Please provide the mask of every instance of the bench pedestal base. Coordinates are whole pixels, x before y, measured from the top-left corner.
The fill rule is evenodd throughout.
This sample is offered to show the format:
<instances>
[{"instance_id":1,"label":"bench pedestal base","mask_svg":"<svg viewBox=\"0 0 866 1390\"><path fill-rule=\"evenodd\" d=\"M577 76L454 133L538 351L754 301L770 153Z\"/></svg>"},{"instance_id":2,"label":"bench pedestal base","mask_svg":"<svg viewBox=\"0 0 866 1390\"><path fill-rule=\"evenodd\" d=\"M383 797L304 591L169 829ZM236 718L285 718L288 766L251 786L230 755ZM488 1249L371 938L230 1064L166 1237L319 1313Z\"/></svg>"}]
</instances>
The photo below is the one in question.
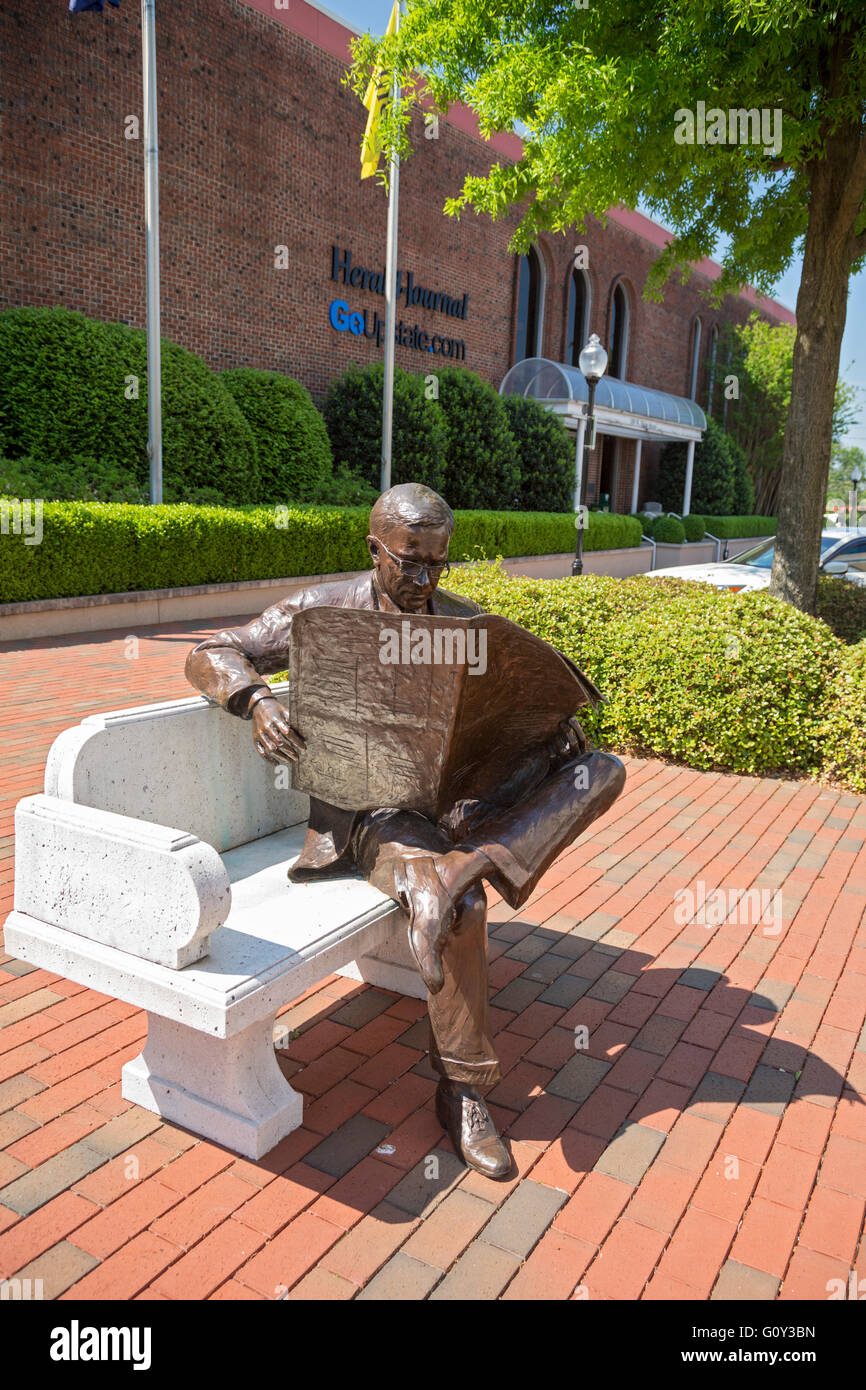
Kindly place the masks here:
<instances>
[{"instance_id":1,"label":"bench pedestal base","mask_svg":"<svg viewBox=\"0 0 866 1390\"><path fill-rule=\"evenodd\" d=\"M414 962L408 944L406 918L401 913L398 925L373 952L358 958L336 972L340 975L390 991L412 997L427 1000L427 990Z\"/></svg>"},{"instance_id":2,"label":"bench pedestal base","mask_svg":"<svg viewBox=\"0 0 866 1390\"><path fill-rule=\"evenodd\" d=\"M122 1097L160 1115L165 1120L195 1132L250 1159L259 1159L302 1122L303 1097L286 1082L275 1056L273 1039L274 1017L260 1021L228 1039L217 1038L149 1012L147 1041L141 1054L122 1068Z\"/></svg>"}]
</instances>

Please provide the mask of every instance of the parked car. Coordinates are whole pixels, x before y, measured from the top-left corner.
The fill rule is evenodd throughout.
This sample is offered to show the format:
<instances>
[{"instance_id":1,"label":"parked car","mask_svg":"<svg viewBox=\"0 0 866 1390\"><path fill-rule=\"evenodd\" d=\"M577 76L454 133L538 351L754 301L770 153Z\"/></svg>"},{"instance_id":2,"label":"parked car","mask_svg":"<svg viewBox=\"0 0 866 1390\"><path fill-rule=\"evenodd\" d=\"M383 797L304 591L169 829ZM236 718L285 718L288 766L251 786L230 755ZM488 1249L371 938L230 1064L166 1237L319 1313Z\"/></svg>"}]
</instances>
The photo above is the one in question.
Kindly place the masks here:
<instances>
[{"instance_id":1,"label":"parked car","mask_svg":"<svg viewBox=\"0 0 866 1390\"><path fill-rule=\"evenodd\" d=\"M763 589L769 585L775 547L775 537L770 537L731 560L715 563L671 567L650 572L650 577L666 576L707 583L732 592ZM866 528L848 528L835 527L822 530L820 568L822 573L840 576L860 585L866 585Z\"/></svg>"}]
</instances>

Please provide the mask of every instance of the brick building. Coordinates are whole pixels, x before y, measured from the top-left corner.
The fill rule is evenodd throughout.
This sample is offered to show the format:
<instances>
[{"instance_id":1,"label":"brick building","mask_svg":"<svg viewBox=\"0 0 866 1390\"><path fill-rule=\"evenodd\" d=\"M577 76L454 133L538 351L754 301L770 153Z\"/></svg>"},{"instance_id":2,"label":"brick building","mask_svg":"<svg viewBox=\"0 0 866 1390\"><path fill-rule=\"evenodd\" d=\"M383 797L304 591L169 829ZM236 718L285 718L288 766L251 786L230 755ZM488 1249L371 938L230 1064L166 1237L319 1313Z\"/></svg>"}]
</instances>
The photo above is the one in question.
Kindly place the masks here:
<instances>
[{"instance_id":1,"label":"brick building","mask_svg":"<svg viewBox=\"0 0 866 1390\"><path fill-rule=\"evenodd\" d=\"M162 332L220 368L243 365L278 369L303 381L318 400L349 362L381 361L386 198L374 179L361 182L359 155L365 112L342 82L352 30L328 12L302 0L186 0L157 7ZM570 363L591 331L611 350L611 375L705 404L719 326L758 309L773 322L793 321L789 311L755 294L731 297L715 312L700 292L718 269L704 262L686 285L668 284L662 304L640 297L649 267L667 233L642 215L614 209L604 227L592 221L586 235L544 235L527 259L506 251L515 219L447 218L441 208L466 176L520 152L513 135L482 141L471 111L456 107L439 124L436 139L427 138L420 111L413 119L413 154L401 171L399 262L402 272L397 363L409 371L430 371L433 361L459 361L498 386L516 359L537 356ZM135 121L141 114L140 14L133 0L100 14L70 15L63 5L1 1L0 34L6 65L0 305L61 304L99 318L144 326L145 302L142 147ZM634 439L603 434L590 471L590 496L607 491L615 510L630 510L634 466ZM661 445L645 442L639 501L652 495L653 468ZM574 270L575 246L586 246L587 268Z\"/></svg>"}]
</instances>

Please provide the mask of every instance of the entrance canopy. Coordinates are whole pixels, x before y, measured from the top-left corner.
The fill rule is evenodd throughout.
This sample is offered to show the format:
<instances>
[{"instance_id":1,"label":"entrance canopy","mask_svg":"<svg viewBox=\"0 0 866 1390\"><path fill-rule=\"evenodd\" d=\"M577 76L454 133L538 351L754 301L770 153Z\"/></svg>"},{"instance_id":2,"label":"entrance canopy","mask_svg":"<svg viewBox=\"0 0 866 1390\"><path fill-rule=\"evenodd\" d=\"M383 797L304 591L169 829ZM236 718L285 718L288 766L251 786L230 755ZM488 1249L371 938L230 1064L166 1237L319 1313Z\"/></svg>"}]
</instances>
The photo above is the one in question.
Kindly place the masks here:
<instances>
[{"instance_id":1,"label":"entrance canopy","mask_svg":"<svg viewBox=\"0 0 866 1390\"><path fill-rule=\"evenodd\" d=\"M639 490L642 441L683 441L687 450L685 483L681 516L690 511L695 442L699 442L706 427L706 416L695 401L614 378L602 377L596 388L593 408L598 433L635 439L631 494L631 512L637 512ZM576 433L574 506L580 503L585 433L587 425L589 390L586 379L578 368L535 357L522 360L511 367L504 377L499 390L501 395L521 395L537 400L563 419L565 425Z\"/></svg>"},{"instance_id":2,"label":"entrance canopy","mask_svg":"<svg viewBox=\"0 0 866 1390\"><path fill-rule=\"evenodd\" d=\"M596 388L594 406L600 433L632 438L668 440L699 440L706 427L706 416L695 401L606 376L601 378ZM567 427L574 428L586 417L589 391L586 380L578 368L536 357L520 361L510 368L499 387L500 394L529 396L543 403L563 417Z\"/></svg>"}]
</instances>

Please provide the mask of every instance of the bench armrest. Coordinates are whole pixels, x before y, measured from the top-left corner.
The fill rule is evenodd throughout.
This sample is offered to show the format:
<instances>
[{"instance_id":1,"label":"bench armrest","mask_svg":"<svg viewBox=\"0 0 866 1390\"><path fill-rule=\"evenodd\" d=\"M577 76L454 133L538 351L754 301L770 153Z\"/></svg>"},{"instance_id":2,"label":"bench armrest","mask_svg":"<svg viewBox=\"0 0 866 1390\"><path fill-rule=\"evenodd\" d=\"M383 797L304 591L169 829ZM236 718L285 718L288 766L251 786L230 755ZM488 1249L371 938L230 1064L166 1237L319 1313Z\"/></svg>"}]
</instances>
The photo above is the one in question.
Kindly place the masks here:
<instances>
[{"instance_id":1,"label":"bench armrest","mask_svg":"<svg viewBox=\"0 0 866 1390\"><path fill-rule=\"evenodd\" d=\"M208 955L210 937L227 918L231 904L231 888L225 867L215 848L188 833L45 795L35 795L19 801L15 814L15 909L39 920L173 969L180 969Z\"/></svg>"}]
</instances>

